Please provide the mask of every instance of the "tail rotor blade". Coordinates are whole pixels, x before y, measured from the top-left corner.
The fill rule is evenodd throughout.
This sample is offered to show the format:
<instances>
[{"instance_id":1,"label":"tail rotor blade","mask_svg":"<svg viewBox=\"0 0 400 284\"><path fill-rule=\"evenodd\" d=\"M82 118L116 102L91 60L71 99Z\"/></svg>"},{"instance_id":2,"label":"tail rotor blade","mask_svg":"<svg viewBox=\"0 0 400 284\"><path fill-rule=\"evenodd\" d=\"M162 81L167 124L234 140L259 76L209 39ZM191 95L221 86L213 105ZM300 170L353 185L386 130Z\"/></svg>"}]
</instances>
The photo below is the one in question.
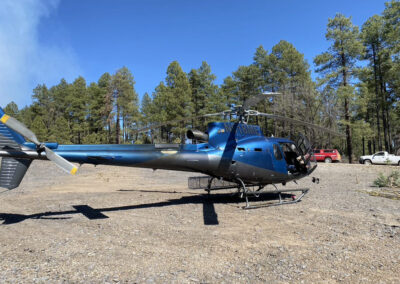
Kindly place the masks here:
<instances>
[{"instance_id":1,"label":"tail rotor blade","mask_svg":"<svg viewBox=\"0 0 400 284\"><path fill-rule=\"evenodd\" d=\"M38 146L38 149L42 150L44 149L47 158L55 163L59 167L68 173L73 175L77 172L78 168L74 165L39 142L35 134L30 130L22 123L16 119L6 114L0 109L0 122L4 124L8 127L26 138L26 139L31 141Z\"/></svg>"},{"instance_id":2,"label":"tail rotor blade","mask_svg":"<svg viewBox=\"0 0 400 284\"><path fill-rule=\"evenodd\" d=\"M46 154L47 158L52 161L60 168L66 172L73 175L77 172L78 168L74 165L65 159L48 148L46 147L44 147Z\"/></svg>"},{"instance_id":3,"label":"tail rotor blade","mask_svg":"<svg viewBox=\"0 0 400 284\"><path fill-rule=\"evenodd\" d=\"M0 118L1 122L11 129L23 136L28 140L32 141L32 142L37 145L41 145L37 138L36 135L23 124L16 119L12 117L5 114Z\"/></svg>"}]
</instances>

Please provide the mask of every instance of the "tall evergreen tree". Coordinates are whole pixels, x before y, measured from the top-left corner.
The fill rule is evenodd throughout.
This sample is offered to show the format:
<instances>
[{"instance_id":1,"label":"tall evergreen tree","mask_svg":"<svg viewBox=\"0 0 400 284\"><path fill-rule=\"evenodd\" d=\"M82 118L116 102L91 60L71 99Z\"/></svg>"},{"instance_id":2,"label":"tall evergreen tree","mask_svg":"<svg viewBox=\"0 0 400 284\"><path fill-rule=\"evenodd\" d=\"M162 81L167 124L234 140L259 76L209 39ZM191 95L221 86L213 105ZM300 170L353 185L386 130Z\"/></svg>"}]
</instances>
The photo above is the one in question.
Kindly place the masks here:
<instances>
[{"instance_id":1,"label":"tall evergreen tree","mask_svg":"<svg viewBox=\"0 0 400 284\"><path fill-rule=\"evenodd\" d=\"M303 117L313 112L310 108L305 111L301 108L306 105L311 108L315 97L308 64L304 58L304 55L298 51L291 43L282 40L273 47L269 59L271 71L272 82L274 83L274 89L279 91L282 93L281 100L278 99L281 106L280 108L284 115L286 115L292 118L297 118L297 114L301 114L303 119L312 119L309 117ZM289 134L294 135L294 126L290 124ZM282 131L286 132L285 127Z\"/></svg>"},{"instance_id":2,"label":"tall evergreen tree","mask_svg":"<svg viewBox=\"0 0 400 284\"><path fill-rule=\"evenodd\" d=\"M355 75L356 65L357 60L363 52L363 47L359 39L359 32L358 27L353 25L350 19L341 14L337 14L334 18L328 20L326 39L332 43L328 51L323 53L315 58L314 62L318 67L317 72L324 76L321 82L328 84L337 89L337 93L343 102L344 110L344 117L346 128L347 154L349 158L349 162L352 163L353 157L351 127L351 122L350 103L354 97L354 90L352 87L352 79Z\"/></svg>"},{"instance_id":3,"label":"tall evergreen tree","mask_svg":"<svg viewBox=\"0 0 400 284\"><path fill-rule=\"evenodd\" d=\"M165 85L162 81L156 89L153 100L154 102L155 109L157 113L156 117L158 121L163 122L188 118L193 114L193 105L191 99L191 87L186 73L182 69L177 61L173 61L167 68L167 75L165 81ZM174 134L176 142L181 141L183 144L185 140L185 129L183 123L174 127L172 125L166 130L169 137L169 131Z\"/></svg>"},{"instance_id":4,"label":"tall evergreen tree","mask_svg":"<svg viewBox=\"0 0 400 284\"><path fill-rule=\"evenodd\" d=\"M108 140L106 138L105 127L105 120L103 116L104 114L105 98L104 94L100 88L97 83L92 82L87 89L88 97L88 113L87 118L89 135L90 139L86 139L85 143L104 143Z\"/></svg>"},{"instance_id":5,"label":"tall evergreen tree","mask_svg":"<svg viewBox=\"0 0 400 284\"><path fill-rule=\"evenodd\" d=\"M147 92L143 95L142 99L140 113L141 111L141 118L142 126L145 127L149 127L154 121L154 108L152 100L149 94ZM154 143L154 139L153 130L151 130L150 133L151 141L148 142ZM144 136L147 137L147 133L145 133ZM145 142L148 140L144 138Z\"/></svg>"},{"instance_id":6,"label":"tall evergreen tree","mask_svg":"<svg viewBox=\"0 0 400 284\"><path fill-rule=\"evenodd\" d=\"M125 143L129 139L129 129L131 129L133 124L137 125L139 120L138 105L138 96L134 88L135 81L131 72L127 67L123 67L118 70L112 78L112 87L114 99L116 119L115 118L116 139L116 143L119 144L121 143L121 135ZM122 134L121 131L121 125L122 127Z\"/></svg>"},{"instance_id":7,"label":"tall evergreen tree","mask_svg":"<svg viewBox=\"0 0 400 284\"><path fill-rule=\"evenodd\" d=\"M19 114L19 110L17 104L13 101L12 101L4 108L4 112L11 116L15 118L18 118Z\"/></svg>"},{"instance_id":8,"label":"tall evergreen tree","mask_svg":"<svg viewBox=\"0 0 400 284\"><path fill-rule=\"evenodd\" d=\"M47 130L51 128L54 122L55 118L55 105L54 98L51 91L47 87L44 83L43 85L38 85L33 91L33 97L32 95L33 101L32 110L36 116L40 116L44 125ZM46 139L48 137L42 137Z\"/></svg>"},{"instance_id":9,"label":"tall evergreen tree","mask_svg":"<svg viewBox=\"0 0 400 284\"><path fill-rule=\"evenodd\" d=\"M73 135L73 142L80 144L83 142L83 138L87 135L87 131L88 127L86 119L88 113L87 108L87 103L88 99L86 82L84 78L80 76L74 81L70 87L70 91L67 98L68 104L66 111L68 112L71 123L71 128Z\"/></svg>"},{"instance_id":10,"label":"tall evergreen tree","mask_svg":"<svg viewBox=\"0 0 400 284\"><path fill-rule=\"evenodd\" d=\"M100 89L101 95L104 99L104 104L102 108L102 116L104 125L106 125L107 133L107 140L108 144L113 142L112 137L112 132L113 110L113 98L112 81L112 77L109 73L105 72L99 79L97 84Z\"/></svg>"},{"instance_id":11,"label":"tall evergreen tree","mask_svg":"<svg viewBox=\"0 0 400 284\"><path fill-rule=\"evenodd\" d=\"M208 62L203 61L201 66L197 69L192 69L188 75L189 81L191 87L192 95L193 108L194 112L193 115L197 116L222 110L222 104L218 97L218 87L214 83L216 76L211 73L211 67L206 63ZM196 120L192 123L194 128L198 124ZM203 126L205 126L205 119L200 119L197 121L203 121Z\"/></svg>"},{"instance_id":12,"label":"tall evergreen tree","mask_svg":"<svg viewBox=\"0 0 400 284\"><path fill-rule=\"evenodd\" d=\"M385 148L387 151L389 146L388 139L388 128L387 124L388 118L386 115L387 103L384 85L386 85L384 81L386 76L384 65L385 57L384 42L384 22L382 17L375 15L367 20L362 27L362 32L361 34L364 46L366 47L366 57L369 61L369 66L372 72L364 72L363 74L364 76L363 81L370 80L370 86L374 89L375 95L375 103L376 109L375 109L377 132L378 149L382 151L381 130L381 126L380 122L382 118L384 137L384 142ZM364 75L368 74L371 73L372 76L368 78Z\"/></svg>"}]
</instances>

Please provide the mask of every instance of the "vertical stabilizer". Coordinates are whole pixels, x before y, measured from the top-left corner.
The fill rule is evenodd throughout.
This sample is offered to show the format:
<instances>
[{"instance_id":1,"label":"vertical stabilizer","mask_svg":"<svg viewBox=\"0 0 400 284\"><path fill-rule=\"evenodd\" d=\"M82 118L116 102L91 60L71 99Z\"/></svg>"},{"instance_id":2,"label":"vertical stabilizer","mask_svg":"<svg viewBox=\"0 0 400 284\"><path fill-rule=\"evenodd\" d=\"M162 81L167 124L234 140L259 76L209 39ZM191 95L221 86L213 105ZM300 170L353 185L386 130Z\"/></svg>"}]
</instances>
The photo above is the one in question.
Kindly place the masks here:
<instances>
[{"instance_id":1,"label":"vertical stabilizer","mask_svg":"<svg viewBox=\"0 0 400 284\"><path fill-rule=\"evenodd\" d=\"M32 161L33 160L27 159L21 159L6 157L1 158L0 177L0 187L4 188L11 189L18 187L26 173ZM19 134L9 128L3 123L8 117L0 107L0 150L21 150L21 145L27 141Z\"/></svg>"},{"instance_id":2,"label":"vertical stabilizer","mask_svg":"<svg viewBox=\"0 0 400 284\"><path fill-rule=\"evenodd\" d=\"M0 176L0 187L8 189L13 189L19 186L29 167L32 161L33 160L27 159L4 158L3 157L1 161Z\"/></svg>"},{"instance_id":3,"label":"vertical stabilizer","mask_svg":"<svg viewBox=\"0 0 400 284\"><path fill-rule=\"evenodd\" d=\"M7 126L2 122L6 120L7 116L4 112L2 108L0 108L0 149L7 148L19 149L22 144L26 142L26 140L19 134L7 127Z\"/></svg>"}]
</instances>

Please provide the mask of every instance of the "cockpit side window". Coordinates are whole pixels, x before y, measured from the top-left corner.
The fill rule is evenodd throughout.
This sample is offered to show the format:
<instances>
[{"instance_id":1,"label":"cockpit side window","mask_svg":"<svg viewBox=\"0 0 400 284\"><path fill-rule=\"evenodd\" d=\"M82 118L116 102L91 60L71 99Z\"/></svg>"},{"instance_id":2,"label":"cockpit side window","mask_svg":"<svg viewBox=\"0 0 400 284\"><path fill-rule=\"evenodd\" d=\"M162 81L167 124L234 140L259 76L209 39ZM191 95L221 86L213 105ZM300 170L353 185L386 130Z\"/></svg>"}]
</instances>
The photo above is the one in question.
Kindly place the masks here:
<instances>
[{"instance_id":1,"label":"cockpit side window","mask_svg":"<svg viewBox=\"0 0 400 284\"><path fill-rule=\"evenodd\" d=\"M276 144L274 144L273 147L274 155L277 161L278 160L282 160L283 157L280 149L278 145Z\"/></svg>"}]
</instances>

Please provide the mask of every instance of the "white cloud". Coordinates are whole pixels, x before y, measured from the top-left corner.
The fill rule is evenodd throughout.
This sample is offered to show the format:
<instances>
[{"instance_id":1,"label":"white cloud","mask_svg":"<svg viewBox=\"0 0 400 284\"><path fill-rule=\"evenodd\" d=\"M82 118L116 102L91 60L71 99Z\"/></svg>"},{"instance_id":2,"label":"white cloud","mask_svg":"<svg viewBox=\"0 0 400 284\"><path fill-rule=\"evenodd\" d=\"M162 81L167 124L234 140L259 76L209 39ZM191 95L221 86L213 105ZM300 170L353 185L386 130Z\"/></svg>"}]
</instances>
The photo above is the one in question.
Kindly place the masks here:
<instances>
[{"instance_id":1,"label":"white cloud","mask_svg":"<svg viewBox=\"0 0 400 284\"><path fill-rule=\"evenodd\" d=\"M14 101L21 107L31 103L31 98L32 90L36 85L44 83L51 84L55 84L62 78L71 78L78 75L80 71L75 54L70 46L60 45L58 43L44 44L39 41L39 24L42 19L51 15L57 8L59 0L0 0L0 106L6 106L9 102Z\"/></svg>"}]
</instances>

